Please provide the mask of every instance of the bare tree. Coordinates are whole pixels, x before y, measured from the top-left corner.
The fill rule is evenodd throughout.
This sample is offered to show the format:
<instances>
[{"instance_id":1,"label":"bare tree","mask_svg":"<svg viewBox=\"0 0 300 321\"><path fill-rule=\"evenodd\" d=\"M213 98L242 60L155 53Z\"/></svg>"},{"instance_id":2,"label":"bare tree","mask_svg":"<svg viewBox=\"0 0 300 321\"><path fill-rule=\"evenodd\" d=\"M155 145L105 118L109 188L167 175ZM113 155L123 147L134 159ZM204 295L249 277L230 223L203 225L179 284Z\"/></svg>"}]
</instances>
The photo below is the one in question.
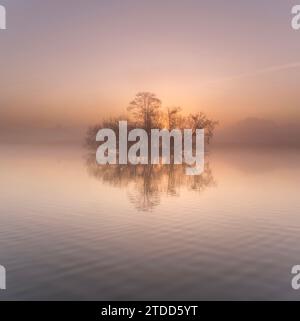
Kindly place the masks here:
<instances>
[{"instance_id":1,"label":"bare tree","mask_svg":"<svg viewBox=\"0 0 300 321\"><path fill-rule=\"evenodd\" d=\"M170 130L174 130L172 129L178 128L181 126L180 121L180 117L179 112L180 114L181 108L179 107L172 107L167 109L167 115L168 129Z\"/></svg>"},{"instance_id":2,"label":"bare tree","mask_svg":"<svg viewBox=\"0 0 300 321\"><path fill-rule=\"evenodd\" d=\"M189 126L193 131L194 132L198 129L204 129L205 131L205 135L207 143L209 144L211 139L213 138L214 131L216 126L218 125L218 121L214 121L207 118L207 116L203 113L201 112L193 114L190 114L187 121Z\"/></svg>"},{"instance_id":3,"label":"bare tree","mask_svg":"<svg viewBox=\"0 0 300 321\"><path fill-rule=\"evenodd\" d=\"M166 127L170 130L176 129L192 128L195 134L196 129L204 129L205 133L206 143L210 143L214 133L215 128L218 124L218 122L207 118L207 116L202 112L191 114L187 117L181 115L181 107L176 107L168 108L166 113L161 111L162 104L155 94L148 92L139 92L130 103L127 109L130 113L130 117L127 115L123 115L104 120L98 124L89 128L86 135L86 144L88 147L95 148L99 145L95 138L99 129L104 128L111 128L115 133L118 140L119 132L119 120L128 120L128 131L137 127L144 128L149 135L152 128L161 128Z\"/></svg>"},{"instance_id":4,"label":"bare tree","mask_svg":"<svg viewBox=\"0 0 300 321\"><path fill-rule=\"evenodd\" d=\"M161 101L157 98L155 94L148 92L139 92L135 97L133 101L131 101L127 109L132 115L134 121L138 124L142 123L142 127L150 134L151 128L159 127L158 125L160 117Z\"/></svg>"}]
</instances>

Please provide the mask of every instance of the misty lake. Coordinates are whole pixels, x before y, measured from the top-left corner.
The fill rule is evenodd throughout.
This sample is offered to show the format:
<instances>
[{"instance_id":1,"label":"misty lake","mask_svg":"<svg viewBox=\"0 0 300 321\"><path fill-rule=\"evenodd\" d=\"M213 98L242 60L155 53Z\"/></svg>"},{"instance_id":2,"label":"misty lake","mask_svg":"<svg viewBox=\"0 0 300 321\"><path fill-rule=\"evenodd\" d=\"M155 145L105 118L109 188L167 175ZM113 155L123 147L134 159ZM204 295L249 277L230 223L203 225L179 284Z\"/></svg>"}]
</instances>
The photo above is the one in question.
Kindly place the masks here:
<instances>
[{"instance_id":1,"label":"misty lake","mask_svg":"<svg viewBox=\"0 0 300 321\"><path fill-rule=\"evenodd\" d=\"M84 148L67 145L12 145L0 145L1 154L0 163L1 191L0 196L0 264L7 268L7 290L0 292L0 299L51 300L102 300L107 299L120 300L167 299L171 300L236 299L300 299L300 292L291 288L291 267L300 263L300 209L299 194L300 172L300 150L263 148L258 149L217 147L212 149L206 159L205 171L201 176L187 177L180 167L168 166L124 166L100 167L95 165L94 155L89 155Z\"/></svg>"}]
</instances>

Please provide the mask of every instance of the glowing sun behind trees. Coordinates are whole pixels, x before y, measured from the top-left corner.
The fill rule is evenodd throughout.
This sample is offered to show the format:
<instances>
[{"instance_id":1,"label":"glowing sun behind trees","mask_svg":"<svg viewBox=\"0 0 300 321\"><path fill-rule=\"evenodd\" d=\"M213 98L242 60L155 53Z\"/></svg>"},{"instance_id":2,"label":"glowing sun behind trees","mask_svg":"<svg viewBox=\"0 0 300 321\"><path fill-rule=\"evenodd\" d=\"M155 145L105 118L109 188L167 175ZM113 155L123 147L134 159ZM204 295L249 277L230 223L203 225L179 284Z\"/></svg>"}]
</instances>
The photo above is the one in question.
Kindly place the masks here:
<instances>
[{"instance_id":1,"label":"glowing sun behind trees","mask_svg":"<svg viewBox=\"0 0 300 321\"><path fill-rule=\"evenodd\" d=\"M184 163L190 166L186 168L186 175L198 175L202 173L204 169L204 154L205 140L208 144L213 136L213 132L217 122L210 120L202 113L192 114L187 117L180 116L180 107L172 108L168 108L167 113L163 113L161 107L161 102L153 93L143 92L137 94L133 101L129 105L128 110L131 114L128 120L120 120L120 118L111 119L89 129L87 136L87 144L92 147L97 147L96 157L97 163L101 165L108 164L128 164L128 162L133 165L144 164L180 164ZM101 146L96 145L100 142L102 142Z\"/></svg>"}]
</instances>

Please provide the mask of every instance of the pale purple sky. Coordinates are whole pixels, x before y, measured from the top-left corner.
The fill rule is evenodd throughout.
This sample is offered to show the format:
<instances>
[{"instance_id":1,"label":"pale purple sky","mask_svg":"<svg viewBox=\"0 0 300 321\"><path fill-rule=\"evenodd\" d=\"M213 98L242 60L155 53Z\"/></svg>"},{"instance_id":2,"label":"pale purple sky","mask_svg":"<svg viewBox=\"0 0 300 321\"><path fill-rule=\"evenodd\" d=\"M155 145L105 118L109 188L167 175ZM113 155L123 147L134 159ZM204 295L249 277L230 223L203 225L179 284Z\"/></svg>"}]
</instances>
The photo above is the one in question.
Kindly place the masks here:
<instances>
[{"instance_id":1,"label":"pale purple sky","mask_svg":"<svg viewBox=\"0 0 300 321\"><path fill-rule=\"evenodd\" d=\"M137 91L154 91L163 101L164 105L179 105L188 112L202 110L226 124L246 117L257 117L288 121L300 121L300 32L291 29L291 9L296 1L282 0L262 0L258 1L234 0L118 0L0 0L0 4L6 6L8 30L0 32L0 126L57 126L84 126L99 118L123 111Z\"/></svg>"}]
</instances>

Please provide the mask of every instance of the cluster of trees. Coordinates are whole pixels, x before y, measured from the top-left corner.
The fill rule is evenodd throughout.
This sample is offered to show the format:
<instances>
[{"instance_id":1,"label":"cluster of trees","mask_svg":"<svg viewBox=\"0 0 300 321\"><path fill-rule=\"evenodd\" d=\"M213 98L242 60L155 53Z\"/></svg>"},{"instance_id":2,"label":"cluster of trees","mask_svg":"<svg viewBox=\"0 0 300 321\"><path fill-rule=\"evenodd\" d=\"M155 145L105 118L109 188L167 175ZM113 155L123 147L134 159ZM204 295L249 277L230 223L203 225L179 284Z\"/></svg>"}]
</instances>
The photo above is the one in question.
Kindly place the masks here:
<instances>
[{"instance_id":1,"label":"cluster of trees","mask_svg":"<svg viewBox=\"0 0 300 321\"><path fill-rule=\"evenodd\" d=\"M149 135L153 128L161 129L165 128L169 130L176 129L180 129L182 130L186 128L193 129L194 132L197 129L204 129L206 141L209 144L213 136L215 128L219 122L209 119L204 113L200 112L185 116L181 114L181 108L177 107L167 108L165 112L163 109L161 100L157 98L155 94L148 92L141 92L136 95L127 108L128 114L124 117L117 117L105 120L98 124L89 128L86 137L86 142L88 146L96 147L95 137L100 128L109 128L114 130L118 139L119 120L128 120L128 130L136 128L143 128Z\"/></svg>"},{"instance_id":2,"label":"cluster of trees","mask_svg":"<svg viewBox=\"0 0 300 321\"><path fill-rule=\"evenodd\" d=\"M169 195L177 195L180 186L184 185L190 189L198 191L202 191L208 187L216 185L208 162L206 160L204 171L201 175L193 176L189 176L185 175L185 165L129 165L104 165L100 167L96 162L94 151L98 146L96 139L96 135L99 130L103 128L109 128L114 130L117 140L119 135L119 120L126 120L128 123L128 131L137 128L141 128L145 130L150 138L152 128L161 129L167 129L170 131L174 129L192 129L195 133L197 129L204 129L207 144L211 141L216 126L218 122L207 118L205 114L201 112L184 116L181 112L181 107L176 107L163 109L161 101L157 98L155 94L147 92L141 92L136 95L127 108L128 113L125 115L104 120L100 123L89 128L87 133L86 140L87 146L92 149L87 158L87 165L89 173L98 179L116 186L123 187L130 184L134 185L134 189L129 191L129 197L131 201L137 209L144 211L150 210L160 203L160 193L166 193Z\"/></svg>"}]
</instances>

